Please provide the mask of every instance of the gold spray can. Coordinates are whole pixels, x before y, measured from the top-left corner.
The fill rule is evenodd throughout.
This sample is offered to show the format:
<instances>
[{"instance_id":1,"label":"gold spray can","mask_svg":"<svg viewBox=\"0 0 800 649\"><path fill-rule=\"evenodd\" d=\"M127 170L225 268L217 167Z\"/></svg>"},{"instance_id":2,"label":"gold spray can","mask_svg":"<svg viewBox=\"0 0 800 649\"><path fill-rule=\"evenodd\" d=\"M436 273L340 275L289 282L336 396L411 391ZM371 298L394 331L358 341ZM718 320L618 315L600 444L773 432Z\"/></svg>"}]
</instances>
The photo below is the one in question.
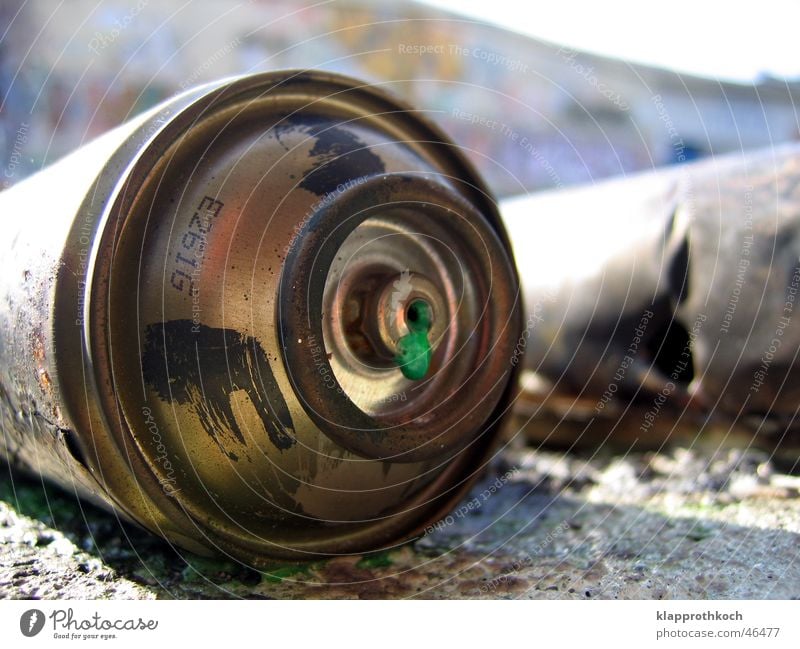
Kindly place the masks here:
<instances>
[{"instance_id":1,"label":"gold spray can","mask_svg":"<svg viewBox=\"0 0 800 649\"><path fill-rule=\"evenodd\" d=\"M0 451L11 460L113 509L184 548L257 562L264 557L299 558L386 548L410 537L449 510L489 458L515 384L513 347L522 330L519 285L508 242L491 195L455 146L426 119L377 88L328 73L286 72L242 77L196 88L138 117L0 195L3 257L0 281L0 389L3 435Z\"/></svg>"}]
</instances>

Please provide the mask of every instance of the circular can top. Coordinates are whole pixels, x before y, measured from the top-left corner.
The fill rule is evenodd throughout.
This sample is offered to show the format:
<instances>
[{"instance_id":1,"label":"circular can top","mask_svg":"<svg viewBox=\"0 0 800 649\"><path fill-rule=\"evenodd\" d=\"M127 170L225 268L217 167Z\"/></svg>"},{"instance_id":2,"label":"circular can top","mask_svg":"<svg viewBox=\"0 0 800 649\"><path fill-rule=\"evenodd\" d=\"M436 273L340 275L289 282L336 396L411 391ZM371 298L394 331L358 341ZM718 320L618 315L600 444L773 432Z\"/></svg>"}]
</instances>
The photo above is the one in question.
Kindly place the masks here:
<instances>
[{"instance_id":1,"label":"circular can top","mask_svg":"<svg viewBox=\"0 0 800 649\"><path fill-rule=\"evenodd\" d=\"M281 72L226 80L175 102L165 123L140 146L108 201L104 227L93 254L88 345L99 397L117 449L155 509L169 512L172 529L159 532L177 540L190 537L204 547L253 561L265 556L295 557L379 549L408 537L451 507L486 461L514 386L513 350L521 330L518 279L494 202L469 164L440 131L414 111L373 86L327 73Z\"/></svg>"}]
</instances>

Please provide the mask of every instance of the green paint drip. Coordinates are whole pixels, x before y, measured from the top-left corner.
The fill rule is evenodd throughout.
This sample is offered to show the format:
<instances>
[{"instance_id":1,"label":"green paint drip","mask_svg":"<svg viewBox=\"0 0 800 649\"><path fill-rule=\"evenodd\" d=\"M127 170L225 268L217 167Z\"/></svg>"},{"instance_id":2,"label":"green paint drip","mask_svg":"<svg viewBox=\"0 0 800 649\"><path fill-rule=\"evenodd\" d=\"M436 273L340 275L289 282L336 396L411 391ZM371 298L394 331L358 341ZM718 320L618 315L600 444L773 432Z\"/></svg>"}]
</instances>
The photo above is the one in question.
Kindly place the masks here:
<instances>
[{"instance_id":1,"label":"green paint drip","mask_svg":"<svg viewBox=\"0 0 800 649\"><path fill-rule=\"evenodd\" d=\"M419 380L425 377L429 369L432 356L431 346L427 336L431 326L432 315L430 307L425 301L416 300L408 307L406 318L409 333L399 339L397 343L397 352L394 360L405 377L411 380Z\"/></svg>"}]
</instances>

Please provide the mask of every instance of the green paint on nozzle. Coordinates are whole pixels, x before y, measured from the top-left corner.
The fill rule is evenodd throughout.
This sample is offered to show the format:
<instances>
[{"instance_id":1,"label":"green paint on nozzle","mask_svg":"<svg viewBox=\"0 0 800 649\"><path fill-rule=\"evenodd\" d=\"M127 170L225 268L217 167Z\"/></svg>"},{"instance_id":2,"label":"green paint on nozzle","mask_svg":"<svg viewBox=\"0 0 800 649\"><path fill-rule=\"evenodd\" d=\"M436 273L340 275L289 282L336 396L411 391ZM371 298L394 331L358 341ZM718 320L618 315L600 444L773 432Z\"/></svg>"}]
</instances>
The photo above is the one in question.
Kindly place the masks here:
<instances>
[{"instance_id":1,"label":"green paint on nozzle","mask_svg":"<svg viewBox=\"0 0 800 649\"><path fill-rule=\"evenodd\" d=\"M409 306L406 312L406 322L410 332L397 341L397 351L394 361L399 367L404 376L411 380L420 380L425 377L429 369L432 356L432 350L428 337L428 333L431 327L432 315L430 307L424 300L415 300Z\"/></svg>"},{"instance_id":2,"label":"green paint on nozzle","mask_svg":"<svg viewBox=\"0 0 800 649\"><path fill-rule=\"evenodd\" d=\"M419 380L425 377L430 366L432 354L430 344L427 337L427 333L416 333L412 332L398 339L397 348L397 353L394 360L405 377L411 380Z\"/></svg>"}]
</instances>

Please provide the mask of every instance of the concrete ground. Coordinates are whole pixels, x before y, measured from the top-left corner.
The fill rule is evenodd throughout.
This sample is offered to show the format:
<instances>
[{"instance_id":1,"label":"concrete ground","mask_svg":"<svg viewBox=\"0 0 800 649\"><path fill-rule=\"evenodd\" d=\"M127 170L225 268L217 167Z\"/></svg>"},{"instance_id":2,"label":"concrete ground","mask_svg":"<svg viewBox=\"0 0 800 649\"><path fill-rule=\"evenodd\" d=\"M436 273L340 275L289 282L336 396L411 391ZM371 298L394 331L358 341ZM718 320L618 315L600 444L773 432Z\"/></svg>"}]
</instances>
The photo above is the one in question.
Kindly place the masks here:
<instances>
[{"instance_id":1,"label":"concrete ground","mask_svg":"<svg viewBox=\"0 0 800 649\"><path fill-rule=\"evenodd\" d=\"M694 451L678 448L660 453L584 456L519 447L507 451L450 517L420 539L394 551L362 557L332 559L309 564L278 564L259 571L228 561L209 560L178 551L154 537L41 482L0 467L0 598L369 598L800 598L800 478L780 473L764 453L752 450Z\"/></svg>"}]
</instances>

